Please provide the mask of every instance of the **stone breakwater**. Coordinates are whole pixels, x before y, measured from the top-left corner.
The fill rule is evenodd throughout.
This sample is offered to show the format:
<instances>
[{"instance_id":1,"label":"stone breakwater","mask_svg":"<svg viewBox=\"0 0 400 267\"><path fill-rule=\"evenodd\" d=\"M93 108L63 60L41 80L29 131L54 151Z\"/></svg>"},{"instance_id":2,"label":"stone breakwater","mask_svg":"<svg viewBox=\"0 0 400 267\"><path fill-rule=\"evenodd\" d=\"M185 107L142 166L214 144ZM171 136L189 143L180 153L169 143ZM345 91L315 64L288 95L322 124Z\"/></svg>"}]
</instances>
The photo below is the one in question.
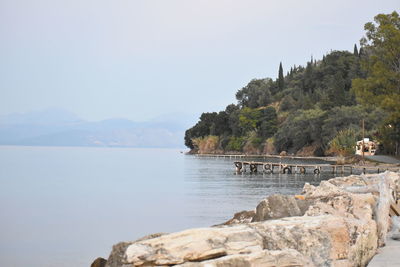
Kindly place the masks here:
<instances>
[{"instance_id":1,"label":"stone breakwater","mask_svg":"<svg viewBox=\"0 0 400 267\"><path fill-rule=\"evenodd\" d=\"M170 234L154 234L132 242L124 242L114 245L108 260L96 266L118 267L143 266L180 266L184 267L201 266L205 267L240 266L366 266L376 253L379 246L383 246L390 226L389 208L388 203L396 201L400 190L400 174L391 172L376 175L340 177L321 182L319 186L305 185L301 195L292 196L284 195L272 195L260 202L254 211L246 211L238 213L230 220L223 224L207 228L192 229Z\"/></svg>"}]
</instances>

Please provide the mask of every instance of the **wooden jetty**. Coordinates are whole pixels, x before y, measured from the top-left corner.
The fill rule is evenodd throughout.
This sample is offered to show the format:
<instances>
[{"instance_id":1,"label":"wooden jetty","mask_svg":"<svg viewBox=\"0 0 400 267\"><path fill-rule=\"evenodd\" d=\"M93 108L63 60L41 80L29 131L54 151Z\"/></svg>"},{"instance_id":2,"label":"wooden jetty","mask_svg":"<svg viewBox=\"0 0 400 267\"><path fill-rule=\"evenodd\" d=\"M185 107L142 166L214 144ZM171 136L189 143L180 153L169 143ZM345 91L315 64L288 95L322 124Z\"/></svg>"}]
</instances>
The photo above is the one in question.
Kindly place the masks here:
<instances>
[{"instance_id":1,"label":"wooden jetty","mask_svg":"<svg viewBox=\"0 0 400 267\"><path fill-rule=\"evenodd\" d=\"M330 172L334 174L342 173L341 174L347 173L351 174L354 172L360 172L364 174L374 172L378 173L383 172L387 170L394 171L400 171L400 166L372 166L350 165L324 164L310 164L288 163L265 162L245 161L235 161L234 164L236 168L236 171L240 173L248 170L252 173L256 173L260 171L268 174L272 173L295 174L299 173L301 174L312 173L317 175L323 172Z\"/></svg>"},{"instance_id":2,"label":"wooden jetty","mask_svg":"<svg viewBox=\"0 0 400 267\"><path fill-rule=\"evenodd\" d=\"M310 156L306 157L300 156L290 156L270 155L259 155L239 154L193 154L194 156L198 157L202 157L223 158L227 158L231 159L242 158L256 158L265 159L263 160L270 158L287 159L292 160L320 160L329 162L332 161L336 161L336 157L320 157Z\"/></svg>"}]
</instances>

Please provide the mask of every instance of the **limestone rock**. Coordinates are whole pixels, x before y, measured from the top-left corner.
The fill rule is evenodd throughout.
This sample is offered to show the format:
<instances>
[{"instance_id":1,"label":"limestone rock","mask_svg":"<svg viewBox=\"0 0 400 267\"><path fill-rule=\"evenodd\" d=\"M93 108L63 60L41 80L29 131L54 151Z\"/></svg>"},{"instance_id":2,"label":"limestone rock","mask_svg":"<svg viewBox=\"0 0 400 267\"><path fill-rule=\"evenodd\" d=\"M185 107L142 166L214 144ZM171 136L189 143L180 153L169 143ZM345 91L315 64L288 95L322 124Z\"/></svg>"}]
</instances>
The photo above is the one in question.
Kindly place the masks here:
<instances>
[{"instance_id":1,"label":"limestone rock","mask_svg":"<svg viewBox=\"0 0 400 267\"><path fill-rule=\"evenodd\" d=\"M200 262L192 263L186 263L176 266L183 267L257 267L261 266L266 267L295 267L313 267L314 265L309 257L305 257L297 251L292 249L287 249L283 250L276 251L270 250L264 250L260 252L249 254L231 255L222 257L217 259Z\"/></svg>"},{"instance_id":2,"label":"limestone rock","mask_svg":"<svg viewBox=\"0 0 400 267\"><path fill-rule=\"evenodd\" d=\"M254 216L255 216L255 211L253 210L249 210L251 211L243 211L236 213L235 213L233 218L220 225L232 225L236 224L247 223L251 222Z\"/></svg>"},{"instance_id":3,"label":"limestone rock","mask_svg":"<svg viewBox=\"0 0 400 267\"><path fill-rule=\"evenodd\" d=\"M355 266L353 256L349 252L353 250L358 251L363 250L362 243L357 243L358 247L353 247L355 243L351 243L351 235L352 223L340 217L328 215L323 216L309 217L292 217L279 220L266 221L262 223L255 224L256 229L264 235L265 249L270 250L280 250L290 248L297 250L303 255L310 257L316 266ZM373 231L377 228L373 228L365 234L373 240L373 236L377 234ZM366 254L362 260L367 261L371 258L373 254Z\"/></svg>"},{"instance_id":4,"label":"limestone rock","mask_svg":"<svg viewBox=\"0 0 400 267\"><path fill-rule=\"evenodd\" d=\"M338 187L334 185L328 181L321 181L320 185L316 187L311 185L307 184L303 187L303 193L305 197L305 199L310 199L327 198L345 194L347 193L345 190Z\"/></svg>"},{"instance_id":5,"label":"limestone rock","mask_svg":"<svg viewBox=\"0 0 400 267\"><path fill-rule=\"evenodd\" d=\"M194 229L166 235L151 239L132 243L125 247L125 252L121 254L118 246L114 248L110 258L118 259L117 261L109 259L107 266L111 267L118 266L152 266L182 264L195 261L196 263L214 259L216 266L224 266L234 259L239 259L244 262L255 260L248 266L256 266L258 262L263 262L258 253L276 250L294 249L301 253L306 259L310 258L315 266L334 266L339 263L345 266L354 266L354 260L350 256L350 251L359 251L365 248L362 242L357 242L360 237L356 237L356 242L351 241L353 224L340 217L329 215L310 217L293 217L241 225L228 226L216 228L208 228ZM367 225L365 237L373 240L374 228L369 229ZM360 252L362 262L370 260L370 254L365 255ZM113 265L116 261L121 265ZM358 247L353 248L355 243ZM266 263L270 259L266 258Z\"/></svg>"},{"instance_id":6,"label":"limestone rock","mask_svg":"<svg viewBox=\"0 0 400 267\"><path fill-rule=\"evenodd\" d=\"M153 234L147 235L143 237L136 240L135 242L146 240L159 237L168 233L155 233Z\"/></svg>"},{"instance_id":7,"label":"limestone rock","mask_svg":"<svg viewBox=\"0 0 400 267\"><path fill-rule=\"evenodd\" d=\"M110 256L113 260L109 260L108 267L122 266L118 264L132 264L133 266L150 265L166 265L181 264L187 261L201 261L232 254L249 253L256 251L261 251L263 248L263 243L262 236L253 229L245 225L237 225L237 226L217 228L205 228L193 229L166 235L151 239L132 243L127 245L123 244L115 246ZM122 255L120 247L124 247L125 251Z\"/></svg>"},{"instance_id":8,"label":"limestone rock","mask_svg":"<svg viewBox=\"0 0 400 267\"><path fill-rule=\"evenodd\" d=\"M308 201L296 199L294 196L280 195L273 195L268 197L259 203L256 209L256 213L251 222L256 222L273 219L277 219L286 217L297 216L302 216L308 208L310 203Z\"/></svg>"}]
</instances>

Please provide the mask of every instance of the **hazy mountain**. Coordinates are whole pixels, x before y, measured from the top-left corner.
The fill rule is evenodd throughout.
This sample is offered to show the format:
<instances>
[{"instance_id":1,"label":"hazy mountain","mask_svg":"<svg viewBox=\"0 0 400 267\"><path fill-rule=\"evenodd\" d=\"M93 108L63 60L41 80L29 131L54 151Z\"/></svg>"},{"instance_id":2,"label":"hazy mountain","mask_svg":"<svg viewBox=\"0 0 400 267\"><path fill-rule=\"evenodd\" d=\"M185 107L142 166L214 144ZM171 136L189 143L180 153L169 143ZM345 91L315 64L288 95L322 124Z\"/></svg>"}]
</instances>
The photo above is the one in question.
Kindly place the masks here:
<instances>
[{"instance_id":1,"label":"hazy mountain","mask_svg":"<svg viewBox=\"0 0 400 267\"><path fill-rule=\"evenodd\" d=\"M193 124L196 117L182 114L171 114L160 117L144 122L136 122L121 118L116 118L93 122L85 121L72 113L59 109L49 109L45 110L25 113L12 114L0 117L0 145L21 145L44 146L99 146L122 147L149 147L178 148L183 147L183 142L184 132L188 125Z\"/></svg>"},{"instance_id":2,"label":"hazy mountain","mask_svg":"<svg viewBox=\"0 0 400 267\"><path fill-rule=\"evenodd\" d=\"M0 116L0 125L8 124L9 125L56 125L73 124L83 122L83 120L73 113L62 109L56 108L51 108L43 110L35 111L24 113L14 113L4 116Z\"/></svg>"}]
</instances>

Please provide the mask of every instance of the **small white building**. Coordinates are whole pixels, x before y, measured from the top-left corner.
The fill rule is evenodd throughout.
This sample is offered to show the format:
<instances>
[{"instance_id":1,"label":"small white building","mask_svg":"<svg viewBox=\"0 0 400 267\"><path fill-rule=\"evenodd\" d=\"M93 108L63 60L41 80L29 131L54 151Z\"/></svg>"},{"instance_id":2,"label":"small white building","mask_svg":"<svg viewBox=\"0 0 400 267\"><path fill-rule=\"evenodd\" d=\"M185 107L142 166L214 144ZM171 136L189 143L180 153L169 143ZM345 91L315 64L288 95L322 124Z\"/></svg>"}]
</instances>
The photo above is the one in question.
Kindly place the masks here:
<instances>
[{"instance_id":1,"label":"small white building","mask_svg":"<svg viewBox=\"0 0 400 267\"><path fill-rule=\"evenodd\" d=\"M373 141L369 141L371 140L368 138L364 138L364 140L358 141L357 140L356 147L356 155L363 155L363 150L365 156L370 156L375 155L376 149L378 144Z\"/></svg>"}]
</instances>

